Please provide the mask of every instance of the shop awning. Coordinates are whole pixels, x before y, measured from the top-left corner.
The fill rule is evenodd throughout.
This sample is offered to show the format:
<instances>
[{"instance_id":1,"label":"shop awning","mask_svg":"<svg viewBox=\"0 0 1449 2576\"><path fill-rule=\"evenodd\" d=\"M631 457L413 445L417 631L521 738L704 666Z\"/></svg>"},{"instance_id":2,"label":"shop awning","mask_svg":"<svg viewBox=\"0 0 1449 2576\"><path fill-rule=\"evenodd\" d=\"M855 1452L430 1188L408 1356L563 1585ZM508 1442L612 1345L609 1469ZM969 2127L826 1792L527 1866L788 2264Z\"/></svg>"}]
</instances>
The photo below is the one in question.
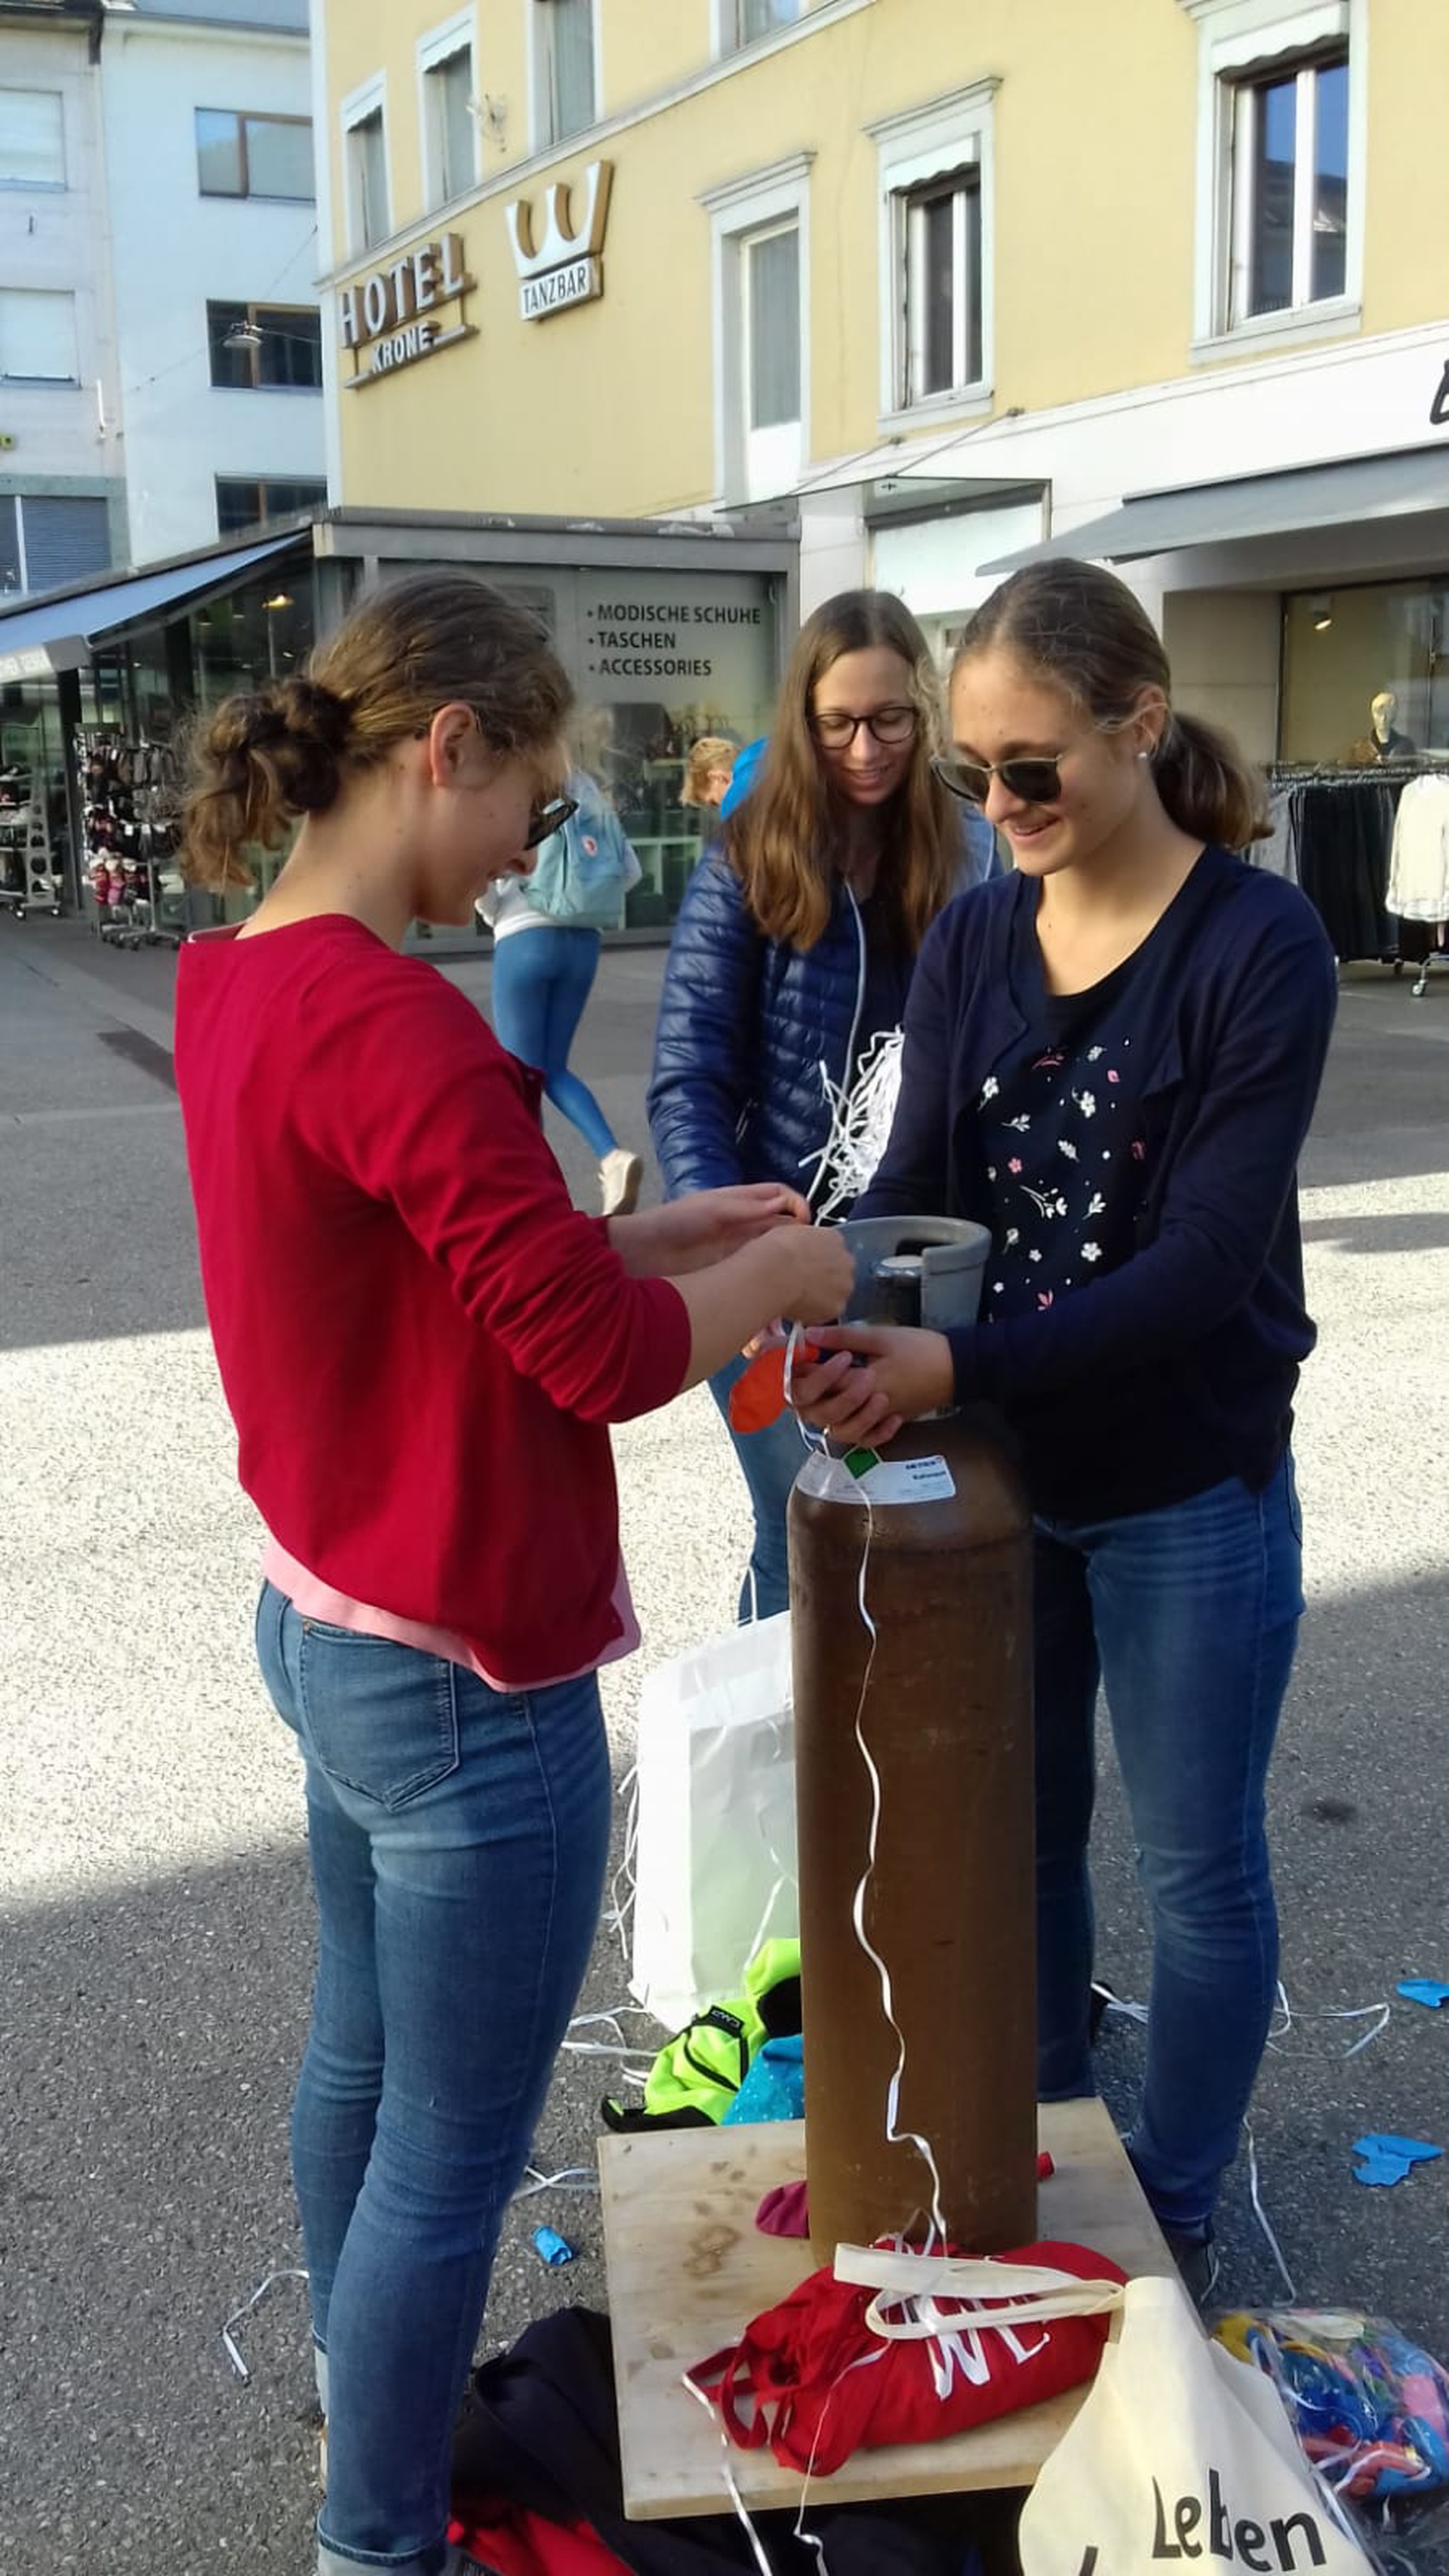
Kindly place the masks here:
<instances>
[{"instance_id":1,"label":"shop awning","mask_svg":"<svg viewBox=\"0 0 1449 2576\"><path fill-rule=\"evenodd\" d=\"M1449 446L1440 446L1129 497L1118 509L979 567L983 573L1005 573L1052 555L1118 562L1189 548L1449 509Z\"/></svg>"},{"instance_id":2,"label":"shop awning","mask_svg":"<svg viewBox=\"0 0 1449 2576\"><path fill-rule=\"evenodd\" d=\"M212 553L150 572L137 573L91 589L62 591L0 616L0 683L46 677L82 666L97 641L197 597L226 589L245 571L299 545L298 531L246 547Z\"/></svg>"}]
</instances>

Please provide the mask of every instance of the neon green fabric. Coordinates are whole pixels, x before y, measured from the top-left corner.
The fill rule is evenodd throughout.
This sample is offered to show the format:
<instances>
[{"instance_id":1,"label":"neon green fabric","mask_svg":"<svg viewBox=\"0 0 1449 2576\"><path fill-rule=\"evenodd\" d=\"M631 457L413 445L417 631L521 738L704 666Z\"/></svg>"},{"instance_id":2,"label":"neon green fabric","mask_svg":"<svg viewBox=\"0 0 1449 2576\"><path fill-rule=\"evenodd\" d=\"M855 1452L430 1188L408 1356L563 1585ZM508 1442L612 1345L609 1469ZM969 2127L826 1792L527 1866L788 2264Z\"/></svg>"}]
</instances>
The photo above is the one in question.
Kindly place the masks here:
<instances>
[{"instance_id":1,"label":"neon green fabric","mask_svg":"<svg viewBox=\"0 0 1449 2576\"><path fill-rule=\"evenodd\" d=\"M690 2108L718 2123L743 2081L756 2052L771 2033L771 2023L761 2008L773 1988L800 1977L799 1940L775 1939L764 1944L745 1970L745 1993L698 2016L659 2052L646 2083L642 2107L647 2115L668 2116Z\"/></svg>"}]
</instances>

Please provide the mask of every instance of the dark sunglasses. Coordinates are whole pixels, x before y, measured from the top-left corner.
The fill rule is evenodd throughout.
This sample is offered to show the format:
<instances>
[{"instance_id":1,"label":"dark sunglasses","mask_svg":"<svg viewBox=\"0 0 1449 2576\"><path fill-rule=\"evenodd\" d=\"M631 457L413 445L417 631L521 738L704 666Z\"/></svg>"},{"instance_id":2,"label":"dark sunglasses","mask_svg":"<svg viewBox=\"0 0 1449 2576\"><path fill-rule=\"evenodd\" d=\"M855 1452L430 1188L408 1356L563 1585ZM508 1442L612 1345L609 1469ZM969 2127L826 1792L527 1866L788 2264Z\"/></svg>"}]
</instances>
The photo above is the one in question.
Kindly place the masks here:
<instances>
[{"instance_id":1,"label":"dark sunglasses","mask_svg":"<svg viewBox=\"0 0 1449 2576\"><path fill-rule=\"evenodd\" d=\"M999 764L976 763L945 755L933 756L930 766L942 785L957 798L985 806L993 777L999 777L1010 795L1025 803L1048 805L1061 800L1060 763L1065 754L1011 758Z\"/></svg>"},{"instance_id":2,"label":"dark sunglasses","mask_svg":"<svg viewBox=\"0 0 1449 2576\"><path fill-rule=\"evenodd\" d=\"M579 809L577 800L560 795L536 810L531 818L522 846L526 850L534 849L558 832Z\"/></svg>"}]
</instances>

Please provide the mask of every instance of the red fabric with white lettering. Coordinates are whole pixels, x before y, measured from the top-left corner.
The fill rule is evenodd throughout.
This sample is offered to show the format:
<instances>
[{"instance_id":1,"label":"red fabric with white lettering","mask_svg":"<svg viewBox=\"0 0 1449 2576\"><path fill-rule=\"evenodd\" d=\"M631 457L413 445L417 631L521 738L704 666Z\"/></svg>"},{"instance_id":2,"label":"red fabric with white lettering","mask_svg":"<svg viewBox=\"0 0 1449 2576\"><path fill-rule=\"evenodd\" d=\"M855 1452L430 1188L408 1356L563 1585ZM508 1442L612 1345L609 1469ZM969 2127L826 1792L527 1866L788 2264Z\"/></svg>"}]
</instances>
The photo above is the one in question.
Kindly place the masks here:
<instances>
[{"instance_id":1,"label":"red fabric with white lettering","mask_svg":"<svg viewBox=\"0 0 1449 2576\"><path fill-rule=\"evenodd\" d=\"M769 2446L778 2464L811 2474L832 2474L857 2450L939 2439L1045 2400L1093 2377L1112 2321L1108 2315L1029 2322L1010 2333L1010 2301L941 2304L957 2311L956 2354L947 2393L938 2395L935 2373L943 2361L940 2341L881 2341L864 2323L874 2293L867 2288L839 2283L828 2266L810 2276L785 2301L752 2322L737 2345L716 2354L690 2371L690 2380L714 2400L732 2442L744 2449ZM1051 2267L1084 2279L1122 2282L1126 2276L1107 2258L1080 2246L1046 2241L999 2256L1001 2263Z\"/></svg>"}]
</instances>

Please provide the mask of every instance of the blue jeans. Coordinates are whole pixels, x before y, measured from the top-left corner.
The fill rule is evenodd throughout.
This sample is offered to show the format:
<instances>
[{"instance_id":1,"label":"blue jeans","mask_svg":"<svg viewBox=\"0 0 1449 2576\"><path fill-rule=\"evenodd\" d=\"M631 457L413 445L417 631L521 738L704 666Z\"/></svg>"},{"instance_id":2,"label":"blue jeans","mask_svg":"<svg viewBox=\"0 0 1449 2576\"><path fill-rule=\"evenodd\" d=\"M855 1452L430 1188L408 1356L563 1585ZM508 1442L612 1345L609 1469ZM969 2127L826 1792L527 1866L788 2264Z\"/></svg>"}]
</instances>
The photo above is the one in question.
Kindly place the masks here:
<instances>
[{"instance_id":1,"label":"blue jeans","mask_svg":"<svg viewBox=\"0 0 1449 2576\"><path fill-rule=\"evenodd\" d=\"M591 1952L608 1849L612 1784L595 1676L520 1694L499 1694L449 1660L305 1618L269 1584L257 1609L257 1647L265 1684L305 1755L310 1857L320 1924L313 2016L291 2120L293 2167L308 2262L314 2337L324 2362L329 2428L328 2490L319 2525L320 2566L367 2565L431 2576L445 2565L453 2420L473 2357L502 2216L526 2161L551 2073Z\"/></svg>"},{"instance_id":2,"label":"blue jeans","mask_svg":"<svg viewBox=\"0 0 1449 2576\"><path fill-rule=\"evenodd\" d=\"M767 1618L789 1607L786 1505L795 1480L807 1455L796 1417L788 1409L768 1429L740 1435L728 1423L729 1394L749 1363L738 1355L708 1379L709 1389L724 1419L749 1492L755 1525L748 1571L739 1598L738 1619Z\"/></svg>"},{"instance_id":3,"label":"blue jeans","mask_svg":"<svg viewBox=\"0 0 1449 2576\"><path fill-rule=\"evenodd\" d=\"M1087 1856L1095 1787L1094 1712L1101 1681L1129 1807L1138 1869L1151 1914L1153 1958L1143 2095L1127 2148L1158 2219L1172 2230L1198 2235L1209 2225L1222 2173L1232 2160L1262 2055L1277 1985L1278 1933L1265 1830L1265 1782L1301 1618L1301 1528L1290 1457L1259 1495L1234 1479L1171 1508L1095 1524L1037 1520L1035 1590L1040 2094L1051 2101L1093 2092L1088 2022L1094 1924Z\"/></svg>"},{"instance_id":4,"label":"blue jeans","mask_svg":"<svg viewBox=\"0 0 1449 2576\"><path fill-rule=\"evenodd\" d=\"M600 951L599 931L560 924L519 930L495 942L492 977L492 1016L495 1033L505 1050L542 1074L547 1098L577 1127L598 1159L616 1148L616 1139L593 1093L568 1067L569 1052L595 979Z\"/></svg>"}]
</instances>

